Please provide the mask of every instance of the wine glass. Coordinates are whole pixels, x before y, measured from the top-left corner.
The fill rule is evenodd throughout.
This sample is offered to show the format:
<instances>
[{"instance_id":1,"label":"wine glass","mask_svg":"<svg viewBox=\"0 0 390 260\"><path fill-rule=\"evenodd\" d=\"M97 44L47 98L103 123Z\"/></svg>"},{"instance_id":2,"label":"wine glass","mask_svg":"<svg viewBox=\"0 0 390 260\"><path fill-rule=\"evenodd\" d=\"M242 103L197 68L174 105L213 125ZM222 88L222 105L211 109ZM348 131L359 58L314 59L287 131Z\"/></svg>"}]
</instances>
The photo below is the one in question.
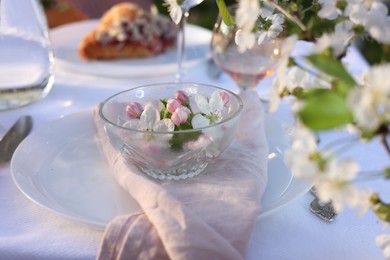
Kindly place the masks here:
<instances>
[{"instance_id":1,"label":"wine glass","mask_svg":"<svg viewBox=\"0 0 390 260\"><path fill-rule=\"evenodd\" d=\"M281 49L283 41L283 33L278 34L276 37L268 38L267 37L259 43L257 38L264 33L261 26L257 26L258 29L255 32L256 39L253 47L242 52L237 44L235 40L237 31L241 29L234 25L230 26L224 23L221 16L219 16L213 30L211 45L212 56L214 61L217 66L230 75L237 85L240 91L256 88L259 82L266 77L272 75L277 68L281 55ZM238 5L234 5L228 8L231 14L235 14ZM264 101L265 97L261 96L260 98Z\"/></svg>"},{"instance_id":2,"label":"wine glass","mask_svg":"<svg viewBox=\"0 0 390 260\"><path fill-rule=\"evenodd\" d=\"M46 96L50 90L54 80L54 59L50 44L46 18L39 0L0 0L0 110L14 109L29 104Z\"/></svg>"},{"instance_id":3,"label":"wine glass","mask_svg":"<svg viewBox=\"0 0 390 260\"><path fill-rule=\"evenodd\" d=\"M185 34L185 28L187 23L187 19L189 15L189 9L203 2L205 0L185 0L181 5L182 15L181 19L179 23L179 28L177 46L177 71L175 77L175 82L181 82L186 76L186 72L184 68L183 64L186 58Z\"/></svg>"}]
</instances>

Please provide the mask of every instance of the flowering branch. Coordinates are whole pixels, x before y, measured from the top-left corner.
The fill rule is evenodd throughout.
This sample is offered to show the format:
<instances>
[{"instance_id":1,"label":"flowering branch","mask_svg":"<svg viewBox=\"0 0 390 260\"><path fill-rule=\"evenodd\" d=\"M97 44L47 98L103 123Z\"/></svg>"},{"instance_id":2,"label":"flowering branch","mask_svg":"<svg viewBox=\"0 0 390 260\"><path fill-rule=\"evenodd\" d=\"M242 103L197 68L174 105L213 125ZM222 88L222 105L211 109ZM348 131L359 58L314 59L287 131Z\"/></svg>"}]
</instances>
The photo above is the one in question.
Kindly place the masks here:
<instances>
[{"instance_id":1,"label":"flowering branch","mask_svg":"<svg viewBox=\"0 0 390 260\"><path fill-rule=\"evenodd\" d=\"M278 10L278 11L284 15L289 19L298 25L303 32L307 31L307 27L298 19L294 16L287 12L287 11L272 0L264 0L268 3L273 7Z\"/></svg>"},{"instance_id":2,"label":"flowering branch","mask_svg":"<svg viewBox=\"0 0 390 260\"><path fill-rule=\"evenodd\" d=\"M387 152L390 157L390 146L388 142L386 137L387 137L386 133L382 133L380 136L380 139L385 148L385 149Z\"/></svg>"}]
</instances>

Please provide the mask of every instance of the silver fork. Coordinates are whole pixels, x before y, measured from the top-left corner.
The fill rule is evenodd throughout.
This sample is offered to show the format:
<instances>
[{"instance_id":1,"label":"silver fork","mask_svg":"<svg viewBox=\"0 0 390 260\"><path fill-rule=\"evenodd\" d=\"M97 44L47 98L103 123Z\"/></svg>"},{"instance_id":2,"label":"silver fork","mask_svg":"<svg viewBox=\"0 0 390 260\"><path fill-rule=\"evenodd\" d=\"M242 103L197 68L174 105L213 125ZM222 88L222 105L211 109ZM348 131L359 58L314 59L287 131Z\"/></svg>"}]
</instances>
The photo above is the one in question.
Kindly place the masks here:
<instances>
[{"instance_id":1,"label":"silver fork","mask_svg":"<svg viewBox=\"0 0 390 260\"><path fill-rule=\"evenodd\" d=\"M313 187L310 191L313 195L315 197L313 201L310 204L310 208L311 212L321 219L327 222L332 222L336 219L335 218L337 215L334 210L333 206L331 202L327 203L323 203L319 201L315 188Z\"/></svg>"}]
</instances>

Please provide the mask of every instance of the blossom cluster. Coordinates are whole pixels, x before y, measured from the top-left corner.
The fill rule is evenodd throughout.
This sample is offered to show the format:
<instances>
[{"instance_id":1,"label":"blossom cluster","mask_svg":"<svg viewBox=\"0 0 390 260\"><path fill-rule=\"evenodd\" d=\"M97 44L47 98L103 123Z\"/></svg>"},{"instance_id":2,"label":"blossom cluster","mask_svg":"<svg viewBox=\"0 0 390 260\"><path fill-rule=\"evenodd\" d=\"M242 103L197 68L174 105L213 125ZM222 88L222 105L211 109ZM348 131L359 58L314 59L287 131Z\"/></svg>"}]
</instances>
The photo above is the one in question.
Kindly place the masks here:
<instances>
[{"instance_id":1,"label":"blossom cluster","mask_svg":"<svg viewBox=\"0 0 390 260\"><path fill-rule=\"evenodd\" d=\"M390 157L390 146L387 139L390 134L390 83L388 76L390 69L390 14L385 0L318 0L314 1L296 0L238 0L238 7L236 13L230 14L223 0L217 0L219 11L227 25L233 23L240 28L236 35L235 40L241 52L251 49L254 45L281 35L285 36L285 40L280 50L280 60L272 86L273 92L270 102L270 111L276 111L282 99L288 96L293 98L293 111L296 116L297 125L291 148L285 154L285 160L297 177L310 179L316 187L320 199L324 202L332 202L335 209L340 212L344 206L357 207L363 212L370 208L384 221L390 222L390 206L379 199L377 193L357 188L355 182L358 175L365 174L360 171L357 162L347 158L340 159L340 150L329 144L319 149L315 132L334 129L346 129L352 137L335 143L347 148L350 142L366 142L379 137ZM373 52L369 50L363 53L369 62L369 67L361 74L352 71L350 65L345 62L344 58L349 48L355 48L354 42L363 42L374 48ZM307 54L293 58L292 53L297 44L302 44L301 40L310 41L309 49L305 47ZM385 255L390 259L390 236L379 236L377 243L384 248ZM177 0L165 0L170 6L171 17L180 7ZM372 169L379 175L390 178L390 166L382 169ZM377 56L374 60L365 53Z\"/></svg>"},{"instance_id":2,"label":"blossom cluster","mask_svg":"<svg viewBox=\"0 0 390 260\"><path fill-rule=\"evenodd\" d=\"M125 112L129 120L122 125L125 127L139 130L169 132L177 130L195 129L200 128L217 123L222 120L222 111L224 107L229 101L229 94L223 91L214 92L209 99L199 94L195 96L194 101L197 106L198 112L193 112L190 101L190 98L184 91L178 90L173 98L166 99L162 99L159 101L148 101L144 107L139 102L130 102L125 108Z\"/></svg>"}]
</instances>

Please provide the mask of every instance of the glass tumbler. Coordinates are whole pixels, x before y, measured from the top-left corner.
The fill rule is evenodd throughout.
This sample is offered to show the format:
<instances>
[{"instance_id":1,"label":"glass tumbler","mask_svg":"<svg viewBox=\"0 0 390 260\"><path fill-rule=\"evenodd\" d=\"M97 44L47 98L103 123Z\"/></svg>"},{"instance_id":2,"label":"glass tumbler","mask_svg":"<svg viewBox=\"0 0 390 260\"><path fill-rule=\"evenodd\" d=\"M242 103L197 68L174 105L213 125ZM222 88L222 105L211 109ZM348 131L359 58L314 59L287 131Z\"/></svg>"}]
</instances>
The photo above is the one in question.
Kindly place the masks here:
<instances>
[{"instance_id":1,"label":"glass tumbler","mask_svg":"<svg viewBox=\"0 0 390 260\"><path fill-rule=\"evenodd\" d=\"M27 105L43 98L48 94L52 86L54 79L54 66L53 55L50 43L46 18L39 0L0 0L0 111L12 109Z\"/></svg>"}]
</instances>

